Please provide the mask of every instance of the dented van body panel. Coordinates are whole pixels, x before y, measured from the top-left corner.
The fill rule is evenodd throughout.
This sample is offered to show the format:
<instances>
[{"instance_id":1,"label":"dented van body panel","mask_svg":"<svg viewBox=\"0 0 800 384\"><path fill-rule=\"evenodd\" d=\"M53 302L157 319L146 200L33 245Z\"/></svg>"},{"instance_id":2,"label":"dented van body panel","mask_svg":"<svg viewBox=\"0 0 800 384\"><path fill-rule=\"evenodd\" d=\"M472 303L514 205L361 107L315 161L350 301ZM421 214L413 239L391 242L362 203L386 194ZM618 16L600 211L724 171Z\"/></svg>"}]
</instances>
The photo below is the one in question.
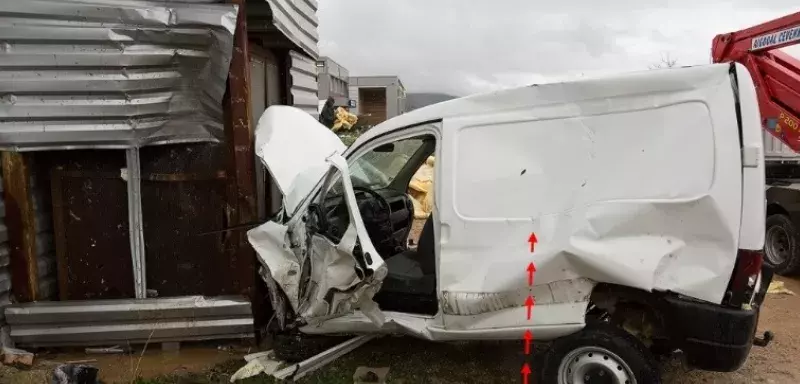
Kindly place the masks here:
<instances>
[{"instance_id":1,"label":"dented van body panel","mask_svg":"<svg viewBox=\"0 0 800 384\"><path fill-rule=\"evenodd\" d=\"M403 333L431 340L516 339L529 328L543 341L581 330L594 287L602 282L650 292L671 292L715 305L722 303L740 248L757 249L763 245L763 223L740 222L759 213L757 170L764 165L761 143L750 139L747 144L756 157L754 178L743 178L742 150L736 106L729 65L712 65L663 71L651 71L569 83L533 86L448 101L390 119L366 132L348 150L333 155L320 152L317 158L337 159L336 170L345 171L364 147L379 145L392 136L431 123L437 136L434 193L434 227L438 313L430 316L379 310L371 299L379 289L384 272L362 280L352 253L354 241L368 242L367 230L358 227L359 214L353 193L348 193L348 207L353 224L338 247L295 227L303 220L295 215L285 224L267 223L249 233L251 243L302 321L297 324L302 332L313 334L342 333ZM276 167L285 172L295 163L289 150L265 160L267 168ZM305 141L312 130L322 136L331 133L314 121L304 121ZM310 197L327 187L324 172L316 172ZM532 261L536 267L534 284L529 287L527 267ZM743 111L752 111L755 96L745 94ZM312 266L308 283L301 279L303 264ZM536 299L529 319L525 303L528 297ZM268 124L281 125L280 110ZM532 252L528 240L533 233L538 241ZM268 128L260 122L255 135ZM332 300L322 292L336 292ZM298 204L300 216L305 206Z\"/></svg>"}]
</instances>

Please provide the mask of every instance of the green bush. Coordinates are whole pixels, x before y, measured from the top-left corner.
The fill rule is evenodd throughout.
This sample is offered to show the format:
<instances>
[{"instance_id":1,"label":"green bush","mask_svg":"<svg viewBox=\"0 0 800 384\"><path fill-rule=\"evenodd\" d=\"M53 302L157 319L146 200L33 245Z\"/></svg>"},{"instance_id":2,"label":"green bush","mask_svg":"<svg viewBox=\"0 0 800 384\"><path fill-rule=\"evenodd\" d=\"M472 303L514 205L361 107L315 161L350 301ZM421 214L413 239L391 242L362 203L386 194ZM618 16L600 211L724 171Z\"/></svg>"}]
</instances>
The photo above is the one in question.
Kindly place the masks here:
<instances>
[{"instance_id":1,"label":"green bush","mask_svg":"<svg viewBox=\"0 0 800 384\"><path fill-rule=\"evenodd\" d=\"M355 125L351 130L345 131L339 131L337 134L344 144L348 147L352 145L358 137L371 128L371 126L361 126Z\"/></svg>"}]
</instances>

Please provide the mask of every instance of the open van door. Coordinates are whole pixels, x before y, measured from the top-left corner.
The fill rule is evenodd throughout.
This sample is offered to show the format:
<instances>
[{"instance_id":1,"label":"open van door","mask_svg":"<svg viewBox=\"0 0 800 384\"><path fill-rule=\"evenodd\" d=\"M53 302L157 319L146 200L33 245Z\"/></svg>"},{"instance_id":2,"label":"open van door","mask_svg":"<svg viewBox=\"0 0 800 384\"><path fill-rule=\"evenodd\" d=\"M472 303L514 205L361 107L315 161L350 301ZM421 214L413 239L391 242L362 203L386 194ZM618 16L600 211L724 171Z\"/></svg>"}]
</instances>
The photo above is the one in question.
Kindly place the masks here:
<instances>
[{"instance_id":1,"label":"open van door","mask_svg":"<svg viewBox=\"0 0 800 384\"><path fill-rule=\"evenodd\" d=\"M283 326L283 311L291 310L296 316L296 320L305 324L314 324L359 309L375 323L382 326L384 318L372 300L387 273L387 268L372 244L359 211L347 163L342 155L346 147L336 135L305 112L296 108L284 106L272 106L264 112L256 127L256 153L263 162L283 195L283 208L279 217L248 232L248 240L254 248L262 265L261 275L268 284L273 305ZM322 235L327 219L325 209L320 208L327 189L340 178L342 182L345 203L349 214L349 225L337 244Z\"/></svg>"}]
</instances>

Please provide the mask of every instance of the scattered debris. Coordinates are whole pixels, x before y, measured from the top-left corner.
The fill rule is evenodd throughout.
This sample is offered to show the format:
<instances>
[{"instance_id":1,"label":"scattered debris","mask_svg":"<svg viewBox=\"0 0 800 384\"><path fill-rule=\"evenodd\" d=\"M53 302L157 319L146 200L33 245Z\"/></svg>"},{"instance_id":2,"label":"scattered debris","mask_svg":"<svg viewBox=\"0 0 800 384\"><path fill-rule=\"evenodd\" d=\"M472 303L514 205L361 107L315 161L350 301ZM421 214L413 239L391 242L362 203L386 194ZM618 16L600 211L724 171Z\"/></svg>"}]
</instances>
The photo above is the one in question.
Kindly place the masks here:
<instances>
[{"instance_id":1,"label":"scattered debris","mask_svg":"<svg viewBox=\"0 0 800 384\"><path fill-rule=\"evenodd\" d=\"M284 365L285 363L276 359L272 350L246 355L244 358L247 364L235 372L230 378L230 382L241 380L258 375L262 373L269 375L271 375Z\"/></svg>"},{"instance_id":2,"label":"scattered debris","mask_svg":"<svg viewBox=\"0 0 800 384\"><path fill-rule=\"evenodd\" d=\"M94 367L86 365L62 364L54 369L51 384L99 384L98 377L98 369Z\"/></svg>"},{"instance_id":3,"label":"scattered debris","mask_svg":"<svg viewBox=\"0 0 800 384\"><path fill-rule=\"evenodd\" d=\"M64 364L68 364L72 365L77 364L81 364L96 363L97 361L97 359L84 359L82 360L76 360L68 361Z\"/></svg>"},{"instance_id":4,"label":"scattered debris","mask_svg":"<svg viewBox=\"0 0 800 384\"><path fill-rule=\"evenodd\" d=\"M276 358L273 350L256 353L245 356L246 365L233 374L230 381L233 382L258 375L264 373L280 380L286 380L290 381L299 379L308 374L328 364L373 339L380 336L376 334L369 334L355 337L328 349L314 356L296 364L288 364Z\"/></svg>"},{"instance_id":5,"label":"scattered debris","mask_svg":"<svg viewBox=\"0 0 800 384\"><path fill-rule=\"evenodd\" d=\"M782 281L773 280L770 284L767 291L768 294L782 294L795 295L794 292L785 287L784 282Z\"/></svg>"},{"instance_id":6,"label":"scattered debris","mask_svg":"<svg viewBox=\"0 0 800 384\"><path fill-rule=\"evenodd\" d=\"M20 349L3 347L2 350L2 363L5 365L16 366L29 367L33 365L34 354Z\"/></svg>"},{"instance_id":7,"label":"scattered debris","mask_svg":"<svg viewBox=\"0 0 800 384\"><path fill-rule=\"evenodd\" d=\"M274 358L274 354L272 350L267 351L254 353L244 356L244 360L247 362L250 362L256 359L270 358Z\"/></svg>"},{"instance_id":8,"label":"scattered debris","mask_svg":"<svg viewBox=\"0 0 800 384\"><path fill-rule=\"evenodd\" d=\"M121 348L117 345L109 347L89 348L85 348L85 354L119 354L127 352L126 349Z\"/></svg>"},{"instance_id":9,"label":"scattered debris","mask_svg":"<svg viewBox=\"0 0 800 384\"><path fill-rule=\"evenodd\" d=\"M360 366L356 370L353 377L354 384L385 384L387 376L389 371L389 367L385 367L377 368Z\"/></svg>"},{"instance_id":10,"label":"scattered debris","mask_svg":"<svg viewBox=\"0 0 800 384\"><path fill-rule=\"evenodd\" d=\"M299 363L288 366L274 373L272 376L280 380L297 380L314 371L321 368L342 356L363 345L369 341L380 336L376 334L367 334L355 337L328 349L318 354Z\"/></svg>"}]
</instances>

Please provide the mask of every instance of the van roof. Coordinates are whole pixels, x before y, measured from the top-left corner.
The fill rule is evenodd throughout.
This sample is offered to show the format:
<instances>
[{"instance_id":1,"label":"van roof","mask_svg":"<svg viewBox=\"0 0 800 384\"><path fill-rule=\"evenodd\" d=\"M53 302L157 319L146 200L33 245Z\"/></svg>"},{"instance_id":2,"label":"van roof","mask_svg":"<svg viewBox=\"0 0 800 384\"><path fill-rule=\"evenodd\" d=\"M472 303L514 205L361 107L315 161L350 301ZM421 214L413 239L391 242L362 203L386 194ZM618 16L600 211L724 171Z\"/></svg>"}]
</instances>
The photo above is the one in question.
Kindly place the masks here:
<instances>
[{"instance_id":1,"label":"van roof","mask_svg":"<svg viewBox=\"0 0 800 384\"><path fill-rule=\"evenodd\" d=\"M710 64L697 66L632 72L566 82L546 84L536 84L458 98L427 106L392 118L374 127L362 135L350 148L381 135L406 127L453 117L484 115L547 105L558 105L568 103L575 103L578 109L587 102L602 102L606 99L628 100L632 103L642 104L642 108L653 107L652 101L648 104L648 95L669 92L689 91L707 87L724 79L726 87L730 85L727 75L731 64ZM576 115L581 114L581 110L575 110Z\"/></svg>"}]
</instances>

